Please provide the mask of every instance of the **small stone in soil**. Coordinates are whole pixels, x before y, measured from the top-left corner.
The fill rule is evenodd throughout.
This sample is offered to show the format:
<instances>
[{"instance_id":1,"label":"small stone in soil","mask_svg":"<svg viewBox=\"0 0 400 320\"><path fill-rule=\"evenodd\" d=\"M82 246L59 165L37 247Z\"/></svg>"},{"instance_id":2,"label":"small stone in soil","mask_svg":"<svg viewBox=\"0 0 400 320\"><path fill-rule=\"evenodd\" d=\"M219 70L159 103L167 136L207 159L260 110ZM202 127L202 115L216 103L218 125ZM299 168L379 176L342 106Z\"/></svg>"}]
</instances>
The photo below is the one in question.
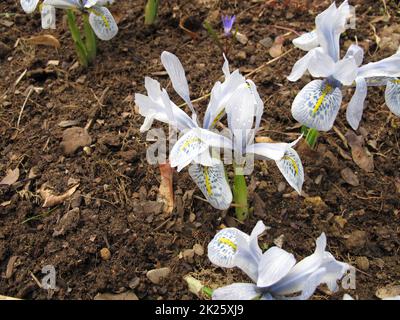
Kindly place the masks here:
<instances>
[{"instance_id":1,"label":"small stone in soil","mask_svg":"<svg viewBox=\"0 0 400 320\"><path fill-rule=\"evenodd\" d=\"M360 230L356 230L352 232L346 240L345 243L346 248L350 250L363 247L366 243L367 239L367 233L364 231Z\"/></svg>"},{"instance_id":2,"label":"small stone in soil","mask_svg":"<svg viewBox=\"0 0 400 320\"><path fill-rule=\"evenodd\" d=\"M64 130L63 135L63 139L61 143L61 146L65 155L70 155L76 152L80 147L84 147L90 145L92 141L92 140L86 129L78 127L74 127Z\"/></svg>"},{"instance_id":3,"label":"small stone in soil","mask_svg":"<svg viewBox=\"0 0 400 320\"><path fill-rule=\"evenodd\" d=\"M358 178L350 168L347 167L342 170L341 171L341 175L344 180L349 184L356 187L357 186L359 185L359 180Z\"/></svg>"},{"instance_id":4,"label":"small stone in soil","mask_svg":"<svg viewBox=\"0 0 400 320\"><path fill-rule=\"evenodd\" d=\"M356 258L356 264L359 269L363 271L367 271L369 268L370 264L368 258L364 256L361 256Z\"/></svg>"},{"instance_id":5,"label":"small stone in soil","mask_svg":"<svg viewBox=\"0 0 400 320\"><path fill-rule=\"evenodd\" d=\"M111 253L109 249L107 248L102 248L100 251L100 255L103 260L106 261L110 259L111 257Z\"/></svg>"},{"instance_id":6,"label":"small stone in soil","mask_svg":"<svg viewBox=\"0 0 400 320\"><path fill-rule=\"evenodd\" d=\"M197 255L202 256L204 254L204 250L203 246L199 244L195 244L193 247L194 253Z\"/></svg>"},{"instance_id":7,"label":"small stone in soil","mask_svg":"<svg viewBox=\"0 0 400 320\"><path fill-rule=\"evenodd\" d=\"M160 284L162 280L166 278L170 274L171 270L169 267L166 267L162 268L149 270L146 274L147 278L153 283L156 284Z\"/></svg>"}]
</instances>

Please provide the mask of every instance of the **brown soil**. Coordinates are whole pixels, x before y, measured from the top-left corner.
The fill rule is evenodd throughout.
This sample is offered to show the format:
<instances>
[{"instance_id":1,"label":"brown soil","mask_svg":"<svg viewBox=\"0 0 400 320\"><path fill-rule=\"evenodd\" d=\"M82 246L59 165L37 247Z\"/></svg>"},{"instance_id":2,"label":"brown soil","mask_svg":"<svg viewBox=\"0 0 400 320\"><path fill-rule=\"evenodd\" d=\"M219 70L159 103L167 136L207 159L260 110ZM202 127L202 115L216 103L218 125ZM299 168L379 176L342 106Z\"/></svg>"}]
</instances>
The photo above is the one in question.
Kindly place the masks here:
<instances>
[{"instance_id":1,"label":"brown soil","mask_svg":"<svg viewBox=\"0 0 400 320\"><path fill-rule=\"evenodd\" d=\"M155 204L160 178L158 167L146 163L146 137L138 131L144 119L135 112L133 97L135 92L144 92L144 77L148 75L157 79L172 92L159 60L162 50L168 50L179 56L187 72L193 99L206 94L221 75L222 57L220 50L201 27L202 21L208 17L220 31L218 21L221 12L237 13L237 28L249 38L248 44L234 43L229 52L231 67L240 68L245 75L271 59L266 48L259 43L261 39L287 33L280 26L301 32L312 29L314 18L319 9L313 4L307 9L280 6L268 1L162 1L158 24L153 27L143 27L143 1L121 0L112 10L119 21L120 33L111 42L100 42L97 63L86 70L72 67L76 61L70 35L60 10L56 31L41 31L39 14L25 15L19 5L19 1L5 0L0 3L0 40L11 49L0 58L0 178L4 177L8 169L20 168L19 181L10 187L0 185L0 266L0 294L32 299L91 299L100 292L119 293L132 288L140 299L194 299L182 278L189 273L211 285L246 279L240 272L214 268L205 255L184 261L178 254L197 243L205 247L221 225L236 226L233 210L219 212L197 198L202 196L185 170L175 176L174 185L177 207L169 218L163 215ZM369 94L367 107L359 133L373 143L366 146L374 158L375 170L367 174L348 157L350 150L334 130L321 136L317 153L299 147L306 174L304 190L308 196L320 196L326 205L313 204L294 194L288 185L280 193L277 186L284 180L272 162L259 162L251 180L254 215L239 228L249 233L259 218L272 228L259 241L270 246L279 235L284 235L284 248L301 258L312 253L316 237L323 231L327 233L329 249L338 259L357 265L357 257L367 257L370 268L357 274L357 289L347 292L360 298L373 298L377 289L400 281L399 253L400 165L400 121L390 114L384 103L382 88L371 88ZM290 113L290 105L299 89L311 79L306 77L294 84L285 80L294 62L305 53L295 50L251 76L265 102L261 134L282 141L291 141L299 131ZM385 15L381 1L357 1L358 31L349 30L342 41L357 39L367 50L366 61L378 60L394 53L377 49L371 23L375 17ZM64 129L59 126L60 121L75 120L77 126L84 127L93 116L95 120L89 131L92 141L89 154L81 150L71 156L65 156L60 145ZM60 195L78 181L80 186L74 196L56 207L44 208L38 191L44 183ZM40 279L42 267L50 264L56 267L58 291L48 292L39 288L32 275ZM61 41L61 49L30 45L21 39L50 32ZM78 222L68 224L64 234L52 236L62 216L74 207L79 207ZM147 280L146 271L161 267L171 267L173 271L163 283L156 285ZM387 23L384 19L373 22L378 32L386 25L400 24L399 8L394 1L387 1L391 18ZM357 174L360 184L355 187L344 182L340 171L347 167ZM17 123L29 86L43 88L42 92L33 92L27 101L18 128ZM320 299L340 299L344 291L331 296L322 287L315 296ZM344 134L348 131L343 109L336 123L338 130ZM199 36L195 40L179 26L180 18L187 18L185 26ZM356 231L364 231L365 240L350 246ZM111 258L105 261L100 257L100 249L109 247ZM293 33L286 37L284 50L290 50ZM60 60L59 66L47 66L48 60ZM196 104L197 110L205 110L207 101ZM36 169L37 177L28 179L31 168ZM26 74L16 87L15 82L26 69ZM105 88L109 88L103 101L99 101ZM319 6L325 7L330 1L318 1Z\"/></svg>"}]
</instances>

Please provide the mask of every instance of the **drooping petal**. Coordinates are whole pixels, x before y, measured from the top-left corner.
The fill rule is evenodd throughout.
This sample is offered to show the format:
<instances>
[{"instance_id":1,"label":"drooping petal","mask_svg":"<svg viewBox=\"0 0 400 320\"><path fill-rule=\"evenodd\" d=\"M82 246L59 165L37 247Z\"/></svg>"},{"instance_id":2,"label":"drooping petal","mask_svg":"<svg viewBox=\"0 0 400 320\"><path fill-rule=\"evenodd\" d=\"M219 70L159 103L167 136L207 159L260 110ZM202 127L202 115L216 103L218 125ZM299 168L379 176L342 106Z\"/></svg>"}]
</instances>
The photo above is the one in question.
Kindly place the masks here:
<instances>
[{"instance_id":1,"label":"drooping petal","mask_svg":"<svg viewBox=\"0 0 400 320\"><path fill-rule=\"evenodd\" d=\"M56 29L56 12L54 7L52 6L47 5L43 5L41 9L41 20L42 28L45 29Z\"/></svg>"},{"instance_id":2,"label":"drooping petal","mask_svg":"<svg viewBox=\"0 0 400 320\"><path fill-rule=\"evenodd\" d=\"M220 231L208 245L208 255L211 262L219 266L228 268L237 267L247 274L254 282L257 282L258 274L258 266L262 255L261 250L258 246L258 237L265 229L263 222L258 222L250 236L242 232L235 228L227 228Z\"/></svg>"},{"instance_id":3,"label":"drooping petal","mask_svg":"<svg viewBox=\"0 0 400 320\"><path fill-rule=\"evenodd\" d=\"M286 143L257 143L247 146L246 151L247 154L253 154L258 155L264 158L277 161L281 159L285 154L285 153L288 148L288 144Z\"/></svg>"},{"instance_id":4,"label":"drooping petal","mask_svg":"<svg viewBox=\"0 0 400 320\"><path fill-rule=\"evenodd\" d=\"M39 2L39 0L20 0L20 3L24 11L29 14L30 13L34 12Z\"/></svg>"},{"instance_id":5,"label":"drooping petal","mask_svg":"<svg viewBox=\"0 0 400 320\"><path fill-rule=\"evenodd\" d=\"M335 88L326 81L320 80L314 80L305 86L296 97L292 105L292 114L295 119L302 124L310 128L313 128L319 131L329 131L332 127L341 105L342 95L340 88Z\"/></svg>"},{"instance_id":6,"label":"drooping petal","mask_svg":"<svg viewBox=\"0 0 400 320\"><path fill-rule=\"evenodd\" d=\"M325 268L320 268L320 269L309 275L309 276L304 283L304 285L299 295L290 297L285 297L286 300L307 300L312 296L319 285L323 282L323 278L326 273L326 272Z\"/></svg>"},{"instance_id":7,"label":"drooping petal","mask_svg":"<svg viewBox=\"0 0 400 320\"><path fill-rule=\"evenodd\" d=\"M205 166L198 164L194 164L189 167L189 173L193 180L202 192L210 204L215 208L221 210L225 210L229 208L232 201L232 195L231 190L225 176L224 166L223 166L222 162L218 162L218 163L212 166Z\"/></svg>"},{"instance_id":8,"label":"drooping petal","mask_svg":"<svg viewBox=\"0 0 400 320\"><path fill-rule=\"evenodd\" d=\"M387 105L391 112L393 112L395 115L400 117L400 80L396 79L390 80L392 81L387 82L387 84L385 92L385 100Z\"/></svg>"},{"instance_id":9,"label":"drooping petal","mask_svg":"<svg viewBox=\"0 0 400 320\"><path fill-rule=\"evenodd\" d=\"M63 9L78 8L81 6L75 1L77 0L44 0L42 4L44 5L48 5L52 6L56 8Z\"/></svg>"},{"instance_id":10,"label":"drooping petal","mask_svg":"<svg viewBox=\"0 0 400 320\"><path fill-rule=\"evenodd\" d=\"M367 84L364 78L357 77L356 80L356 90L349 103L346 112L346 117L348 122L354 130L357 130L362 117L364 106L365 99L367 95Z\"/></svg>"},{"instance_id":11,"label":"drooping petal","mask_svg":"<svg viewBox=\"0 0 400 320\"><path fill-rule=\"evenodd\" d=\"M182 164L188 164L201 154L211 147L227 149L232 149L232 142L223 136L204 129L199 128L195 128L190 130L186 133L176 142L171 151L170 154L171 167L177 167L181 170L183 168Z\"/></svg>"},{"instance_id":12,"label":"drooping petal","mask_svg":"<svg viewBox=\"0 0 400 320\"><path fill-rule=\"evenodd\" d=\"M270 247L262 256L259 263L258 269L258 273L257 286L261 288L264 287L268 287L274 284L280 280L290 272L291 268L295 265L296 261L293 255L278 247Z\"/></svg>"},{"instance_id":13,"label":"drooping petal","mask_svg":"<svg viewBox=\"0 0 400 320\"><path fill-rule=\"evenodd\" d=\"M306 33L302 34L301 36L296 38L292 41L295 46L300 49L304 51L309 51L319 46L318 36L316 30Z\"/></svg>"},{"instance_id":14,"label":"drooping petal","mask_svg":"<svg viewBox=\"0 0 400 320\"><path fill-rule=\"evenodd\" d=\"M303 166L301 160L296 151L292 148L288 148L283 156L280 160L276 161L276 163L280 171L287 181L291 187L295 189L301 195L302 186L304 182L304 171Z\"/></svg>"},{"instance_id":15,"label":"drooping petal","mask_svg":"<svg viewBox=\"0 0 400 320\"><path fill-rule=\"evenodd\" d=\"M250 237L236 228L225 228L218 232L210 242L208 245L208 257L211 262L216 265L220 267L227 268L232 268L236 266L235 259L238 249L238 238L242 238L247 241Z\"/></svg>"},{"instance_id":16,"label":"drooping petal","mask_svg":"<svg viewBox=\"0 0 400 320\"><path fill-rule=\"evenodd\" d=\"M253 300L258 298L262 295L257 289L257 285L250 283L235 283L230 285L213 290L212 300Z\"/></svg>"},{"instance_id":17,"label":"drooping petal","mask_svg":"<svg viewBox=\"0 0 400 320\"><path fill-rule=\"evenodd\" d=\"M381 77L400 77L400 54L396 54L385 59L375 62L369 63L359 68L357 76L366 78Z\"/></svg>"},{"instance_id":18,"label":"drooping petal","mask_svg":"<svg viewBox=\"0 0 400 320\"><path fill-rule=\"evenodd\" d=\"M168 74L171 80L174 89L183 100L187 103L191 110L194 115L195 113L194 108L191 102L190 97L189 88L184 69L178 57L171 53L164 50L161 55L161 59L162 63Z\"/></svg>"},{"instance_id":19,"label":"drooping petal","mask_svg":"<svg viewBox=\"0 0 400 320\"><path fill-rule=\"evenodd\" d=\"M109 10L105 7L96 6L90 9L89 22L94 32L99 39L106 41L111 40L118 32L118 27L112 15Z\"/></svg>"}]
</instances>

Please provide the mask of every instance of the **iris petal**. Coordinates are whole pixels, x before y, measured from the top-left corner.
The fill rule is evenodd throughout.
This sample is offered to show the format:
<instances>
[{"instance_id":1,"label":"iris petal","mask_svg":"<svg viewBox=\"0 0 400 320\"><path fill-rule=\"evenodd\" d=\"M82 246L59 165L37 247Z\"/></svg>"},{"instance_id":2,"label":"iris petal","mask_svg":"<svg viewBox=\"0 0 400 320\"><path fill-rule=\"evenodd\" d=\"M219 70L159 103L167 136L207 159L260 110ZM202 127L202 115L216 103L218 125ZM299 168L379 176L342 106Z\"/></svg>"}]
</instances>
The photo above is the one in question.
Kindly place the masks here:
<instances>
[{"instance_id":1,"label":"iris petal","mask_svg":"<svg viewBox=\"0 0 400 320\"><path fill-rule=\"evenodd\" d=\"M327 81L319 80L314 80L305 86L296 97L292 105L292 114L295 119L302 124L310 128L313 128L319 131L329 131L332 127L341 105L342 97L341 89L332 87Z\"/></svg>"}]
</instances>

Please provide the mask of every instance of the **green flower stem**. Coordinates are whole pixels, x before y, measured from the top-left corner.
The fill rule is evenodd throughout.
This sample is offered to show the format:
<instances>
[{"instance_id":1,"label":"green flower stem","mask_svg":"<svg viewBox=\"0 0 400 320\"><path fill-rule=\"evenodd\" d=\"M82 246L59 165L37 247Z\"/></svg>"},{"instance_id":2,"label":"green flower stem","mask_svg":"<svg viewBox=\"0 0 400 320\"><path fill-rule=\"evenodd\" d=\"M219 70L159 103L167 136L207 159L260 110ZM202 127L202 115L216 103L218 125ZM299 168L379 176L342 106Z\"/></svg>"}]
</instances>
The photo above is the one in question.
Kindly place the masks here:
<instances>
[{"instance_id":1,"label":"green flower stem","mask_svg":"<svg viewBox=\"0 0 400 320\"><path fill-rule=\"evenodd\" d=\"M319 134L319 133L316 129L312 128L308 128L304 126L303 125L302 130L303 134L305 134L305 139L307 143L310 147L312 149L314 149L316 145Z\"/></svg>"},{"instance_id":2,"label":"green flower stem","mask_svg":"<svg viewBox=\"0 0 400 320\"><path fill-rule=\"evenodd\" d=\"M93 30L89 22L88 14L84 14L83 16L84 26L85 42L87 53L87 57L88 63L92 63L95 59L97 51L96 40L96 38Z\"/></svg>"},{"instance_id":3,"label":"green flower stem","mask_svg":"<svg viewBox=\"0 0 400 320\"><path fill-rule=\"evenodd\" d=\"M235 166L234 184L233 188L233 192L234 202L236 205L236 216L239 221L244 221L247 217L249 212L248 203L248 193L246 181L243 172L243 168L239 166Z\"/></svg>"},{"instance_id":4,"label":"green flower stem","mask_svg":"<svg viewBox=\"0 0 400 320\"><path fill-rule=\"evenodd\" d=\"M208 21L204 21L203 25L209 35L212 39L217 45L221 50L223 52L225 51L223 46L216 32L209 22Z\"/></svg>"},{"instance_id":5,"label":"green flower stem","mask_svg":"<svg viewBox=\"0 0 400 320\"><path fill-rule=\"evenodd\" d=\"M157 16L158 8L159 4L159 0L148 0L146 5L145 8L145 24L148 25L154 24L155 21Z\"/></svg>"},{"instance_id":6,"label":"green flower stem","mask_svg":"<svg viewBox=\"0 0 400 320\"><path fill-rule=\"evenodd\" d=\"M202 291L207 297L211 298L213 293L213 290L209 287L204 286L202 289Z\"/></svg>"},{"instance_id":7,"label":"green flower stem","mask_svg":"<svg viewBox=\"0 0 400 320\"><path fill-rule=\"evenodd\" d=\"M81 35L78 27L76 22L76 18L74 12L71 10L67 10L67 18L68 24L73 40L75 44L75 48L80 62L82 66L87 67L88 65L88 55L87 50L84 43L83 43Z\"/></svg>"}]
</instances>

